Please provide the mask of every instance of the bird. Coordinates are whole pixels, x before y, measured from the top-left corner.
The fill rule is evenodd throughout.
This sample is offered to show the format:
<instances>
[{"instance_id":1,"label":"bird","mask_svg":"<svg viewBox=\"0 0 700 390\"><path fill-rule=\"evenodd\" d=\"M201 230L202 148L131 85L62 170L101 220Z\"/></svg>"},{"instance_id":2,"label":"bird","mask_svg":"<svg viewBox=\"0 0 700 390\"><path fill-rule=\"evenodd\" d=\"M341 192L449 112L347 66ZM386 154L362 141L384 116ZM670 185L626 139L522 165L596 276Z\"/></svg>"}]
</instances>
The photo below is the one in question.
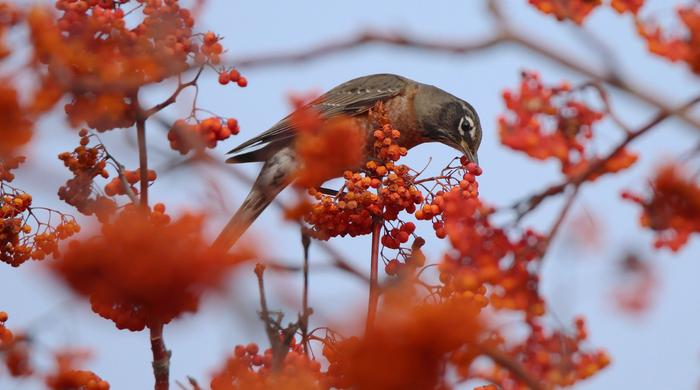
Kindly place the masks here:
<instances>
[{"instance_id":1,"label":"bird","mask_svg":"<svg viewBox=\"0 0 700 390\"><path fill-rule=\"evenodd\" d=\"M399 145L409 149L422 143L438 142L453 148L464 154L468 160L478 164L477 152L481 142L482 132L479 116L471 104L435 86L418 82L399 75L384 73L359 77L340 84L299 109L313 109L324 120L343 115L355 118L368 133L369 140L374 130L368 111L381 101L393 126L400 131ZM296 132L291 119L293 112L279 121L266 131L242 143L227 153L230 157L225 162L233 164L255 162L262 162L263 166L248 195L214 242L213 247L225 250L230 249L240 237L283 189L293 181L293 176L298 167L295 149ZM367 161L373 158L369 153L365 153Z\"/></svg>"}]
</instances>

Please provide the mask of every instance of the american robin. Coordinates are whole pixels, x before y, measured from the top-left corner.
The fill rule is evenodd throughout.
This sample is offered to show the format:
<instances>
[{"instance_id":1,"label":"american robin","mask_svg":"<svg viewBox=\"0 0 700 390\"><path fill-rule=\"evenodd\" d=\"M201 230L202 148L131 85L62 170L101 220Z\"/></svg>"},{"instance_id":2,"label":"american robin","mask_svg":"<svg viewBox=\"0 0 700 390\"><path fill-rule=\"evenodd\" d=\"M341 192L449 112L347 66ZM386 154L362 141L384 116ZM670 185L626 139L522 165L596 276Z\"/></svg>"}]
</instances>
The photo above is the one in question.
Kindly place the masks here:
<instances>
[{"instance_id":1,"label":"american robin","mask_svg":"<svg viewBox=\"0 0 700 390\"><path fill-rule=\"evenodd\" d=\"M475 109L468 103L434 86L421 83L394 74L376 74L353 79L337 86L302 108L312 108L324 118L342 115L354 117L371 138L374 128L367 112L379 102L383 102L392 125L402 133L397 143L408 149L421 143L438 142L459 150L471 161L478 162L477 153L482 137L481 125ZM296 133L290 121L290 115L279 121L268 130L245 142L228 152L232 156L225 161L229 163L265 162L248 196L213 244L225 249L230 248L261 213L290 182L297 167L294 142ZM373 157L366 153L368 161Z\"/></svg>"}]
</instances>

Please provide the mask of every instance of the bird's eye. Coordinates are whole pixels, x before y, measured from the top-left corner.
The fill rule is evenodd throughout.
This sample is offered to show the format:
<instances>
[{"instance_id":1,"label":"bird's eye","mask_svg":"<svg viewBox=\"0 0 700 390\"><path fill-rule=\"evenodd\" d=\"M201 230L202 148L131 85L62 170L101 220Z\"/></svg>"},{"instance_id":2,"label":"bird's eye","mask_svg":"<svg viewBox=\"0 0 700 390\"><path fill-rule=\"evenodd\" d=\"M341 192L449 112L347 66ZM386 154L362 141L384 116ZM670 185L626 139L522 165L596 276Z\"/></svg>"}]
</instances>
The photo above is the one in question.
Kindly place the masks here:
<instances>
[{"instance_id":1,"label":"bird's eye","mask_svg":"<svg viewBox=\"0 0 700 390\"><path fill-rule=\"evenodd\" d=\"M472 118L468 116L464 116L460 121L459 128L460 130L463 134L468 133L474 128L474 122Z\"/></svg>"}]
</instances>

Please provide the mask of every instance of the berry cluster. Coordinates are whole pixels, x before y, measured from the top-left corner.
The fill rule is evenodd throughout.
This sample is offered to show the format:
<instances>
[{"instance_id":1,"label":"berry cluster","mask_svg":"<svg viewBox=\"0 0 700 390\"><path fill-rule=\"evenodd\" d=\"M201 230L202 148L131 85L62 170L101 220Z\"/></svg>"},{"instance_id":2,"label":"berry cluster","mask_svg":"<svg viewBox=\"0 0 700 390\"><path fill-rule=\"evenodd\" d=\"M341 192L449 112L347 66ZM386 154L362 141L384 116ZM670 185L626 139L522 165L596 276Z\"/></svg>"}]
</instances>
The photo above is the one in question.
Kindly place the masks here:
<instances>
[{"instance_id":1,"label":"berry cluster","mask_svg":"<svg viewBox=\"0 0 700 390\"><path fill-rule=\"evenodd\" d=\"M8 319L8 315L5 311L0 311L0 355L3 359L6 367L10 375L14 377L26 377L33 374L33 370L30 364L29 355L29 348L26 337L14 333L7 328L5 324Z\"/></svg>"},{"instance_id":2,"label":"berry cluster","mask_svg":"<svg viewBox=\"0 0 700 390\"><path fill-rule=\"evenodd\" d=\"M214 375L210 385L212 390L233 390L256 389L264 390L281 389L331 389L319 362L304 355L301 344L297 344L293 338L291 344L280 369L276 373L271 370L273 362L273 351L268 348L260 355L258 345L254 343L248 344L247 346L237 345L223 368Z\"/></svg>"},{"instance_id":3,"label":"berry cluster","mask_svg":"<svg viewBox=\"0 0 700 390\"><path fill-rule=\"evenodd\" d=\"M56 371L46 376L45 382L48 389L53 390L110 390L110 385L93 372L85 370L78 370L74 368L76 361L80 358L85 358L80 353L71 351L64 351L56 354Z\"/></svg>"},{"instance_id":4,"label":"berry cluster","mask_svg":"<svg viewBox=\"0 0 700 390\"><path fill-rule=\"evenodd\" d=\"M466 349L473 350L480 330L476 317L477 311L469 301L453 299L435 303L417 303L410 301L414 294L408 286L392 292L392 297L388 295L379 315L380 320L372 332L367 332L364 336L339 339L328 336L324 342L323 354L329 362L327 376L334 389L437 389L446 388L441 377L444 369L451 369L448 365L454 354Z\"/></svg>"},{"instance_id":5,"label":"berry cluster","mask_svg":"<svg viewBox=\"0 0 700 390\"><path fill-rule=\"evenodd\" d=\"M362 172L345 171L343 191L334 196L325 195L312 188L309 193L317 200L304 219L313 226L313 230L319 238L324 239L337 236L368 234L371 230L374 218L380 218L388 222L397 220L400 211L415 212L415 205L423 202L423 196L413 184L413 179L407 166L394 163L402 156L406 154L406 149L397 145L400 132L392 127L382 106L378 106L371 114L379 125L379 129L374 131L374 144L375 156L380 159L367 162Z\"/></svg>"},{"instance_id":6,"label":"berry cluster","mask_svg":"<svg viewBox=\"0 0 700 390\"><path fill-rule=\"evenodd\" d=\"M229 83L234 83L241 87L246 87L248 84L247 78L241 76L239 71L234 68L228 71L224 70L220 71L219 75L218 80L221 85L226 85Z\"/></svg>"},{"instance_id":7,"label":"berry cluster","mask_svg":"<svg viewBox=\"0 0 700 390\"><path fill-rule=\"evenodd\" d=\"M529 0L529 3L537 8L542 12L546 14L551 14L559 20L570 20L577 24L582 24L592 11L603 4L603 0ZM644 0L609 0L610 6L619 13L629 12L636 15L639 10L644 3Z\"/></svg>"},{"instance_id":8,"label":"berry cluster","mask_svg":"<svg viewBox=\"0 0 700 390\"><path fill-rule=\"evenodd\" d=\"M25 162L26 158L23 156L16 157L12 157L4 159L0 159L0 181L5 182L12 182L16 176L12 172L12 170L17 169L19 165Z\"/></svg>"},{"instance_id":9,"label":"berry cluster","mask_svg":"<svg viewBox=\"0 0 700 390\"><path fill-rule=\"evenodd\" d=\"M48 87L39 93L38 106L46 109L56 103L63 94L69 93L73 98L64 108L74 127L84 122L90 127L99 131L132 126L136 119L135 92L144 85L158 82L183 72L193 66L215 65L220 63L223 50L218 36L211 32L199 34L193 32L194 19L189 10L180 6L179 0L56 0L56 7L61 13L57 21L50 12L38 9L31 12L28 17L35 58L47 65L47 71L40 83ZM129 3L136 3L128 13L124 7Z\"/></svg>"},{"instance_id":10,"label":"berry cluster","mask_svg":"<svg viewBox=\"0 0 700 390\"><path fill-rule=\"evenodd\" d=\"M302 188L316 188L322 185L327 180L341 176L346 170L353 169L361 166L365 154L366 134L357 124L354 119L346 117L338 117L323 121L314 120L316 112L295 112L293 120L297 134L295 144L299 170L295 173L296 179L295 184ZM302 109L302 111L313 111L313 109Z\"/></svg>"},{"instance_id":11,"label":"berry cluster","mask_svg":"<svg viewBox=\"0 0 700 390\"><path fill-rule=\"evenodd\" d=\"M493 348L502 348L508 356L517 356L524 369L531 373L537 373L537 378L542 381L543 388L553 388L568 387L595 374L610 364L610 356L603 350L591 351L584 350L581 345L587 340L588 335L583 318L578 317L574 321L575 332L571 334L561 331L546 331L544 327L535 322L529 322L530 334L523 342L508 346L503 339L497 333L488 341ZM516 388L507 384L520 383L520 378L516 377L513 372L498 365L494 365L486 370L479 368L477 376L487 379L505 389Z\"/></svg>"},{"instance_id":12,"label":"berry cluster","mask_svg":"<svg viewBox=\"0 0 700 390\"><path fill-rule=\"evenodd\" d=\"M8 184L14 177L10 170L17 167L24 158L20 157L0 163L0 217L0 261L16 267L30 259L40 260L51 254L58 255L58 241L66 239L79 231L80 227L73 218L54 210L32 206L32 196L27 193L13 187ZM48 222L43 222L39 218L39 213L46 214Z\"/></svg>"},{"instance_id":13,"label":"berry cluster","mask_svg":"<svg viewBox=\"0 0 700 390\"><path fill-rule=\"evenodd\" d=\"M696 5L688 5L677 10L678 17L685 27L687 33L682 36L670 36L664 32L662 28L658 26L653 26L638 20L636 23L638 32L642 38L646 40L650 52L666 58L671 61L681 61L686 63L695 74L700 73L700 8Z\"/></svg>"},{"instance_id":14,"label":"berry cluster","mask_svg":"<svg viewBox=\"0 0 700 390\"><path fill-rule=\"evenodd\" d=\"M456 295L473 300L482 308L489 303L496 309L505 309L523 311L530 316L538 316L544 314L544 302L539 294L537 265L541 260L541 249L544 238L532 230L526 230L520 238L513 240L503 229L492 226L489 218L494 210L484 205L473 193L464 191L456 187L443 195L442 215L446 234L450 241L453 250L446 253L440 267L440 279L443 284L439 290L439 294L444 297Z\"/></svg>"},{"instance_id":15,"label":"berry cluster","mask_svg":"<svg viewBox=\"0 0 700 390\"><path fill-rule=\"evenodd\" d=\"M202 232L202 217L187 215L171 222L162 204L156 205L153 210L146 213L139 206L129 204L122 209L111 222L102 225L102 234L89 240L72 242L62 259L51 264L54 271L79 293L89 298L94 312L113 321L118 328L138 331L150 324L165 324L185 312L191 312L197 309L200 297L204 292L221 284L227 271L234 265L248 257L248 253L227 254L210 247Z\"/></svg>"},{"instance_id":16,"label":"berry cluster","mask_svg":"<svg viewBox=\"0 0 700 390\"><path fill-rule=\"evenodd\" d=\"M650 228L656 232L655 248L667 247L673 251L678 251L686 244L691 234L700 232L700 185L693 179L686 176L680 166L667 165L660 168L651 183L651 193L647 196L640 196L627 191L622 193L623 198L639 204L642 208L642 214L639 220L642 226Z\"/></svg>"},{"instance_id":17,"label":"berry cluster","mask_svg":"<svg viewBox=\"0 0 700 390\"><path fill-rule=\"evenodd\" d=\"M604 118L603 113L592 109L582 102L575 99L573 95L574 90L566 83L551 87L545 86L536 72L523 72L519 90L515 91L506 90L502 95L509 113L498 118L501 143L515 150L521 151L536 159L542 160L553 158L559 160L562 172L572 177L587 169L599 157L588 154L588 147L593 137L593 125ZM637 156L623 149L592 175L590 180L607 172L614 172L627 168L637 160Z\"/></svg>"},{"instance_id":18,"label":"berry cluster","mask_svg":"<svg viewBox=\"0 0 700 390\"><path fill-rule=\"evenodd\" d=\"M240 130L237 119L230 118L225 121L223 119L215 117L211 117L194 124L187 123L185 120L177 120L170 129L167 135L171 148L184 155L193 149L201 151L206 147L210 148L214 148L218 142L228 138L239 133Z\"/></svg>"},{"instance_id":19,"label":"berry cluster","mask_svg":"<svg viewBox=\"0 0 700 390\"><path fill-rule=\"evenodd\" d=\"M87 130L83 129L80 132L80 145L71 152L62 152L57 156L73 174L72 178L59 188L58 195L60 199L73 206L80 212L86 215L96 215L100 221L105 221L116 209L116 202L108 197L100 194L95 194L93 182L96 177L108 178L107 163L108 157L103 145L88 146L92 136L88 135Z\"/></svg>"},{"instance_id":20,"label":"berry cluster","mask_svg":"<svg viewBox=\"0 0 700 390\"><path fill-rule=\"evenodd\" d=\"M104 191L107 196L125 195L127 191L120 177L117 177L112 179L109 183L105 185ZM138 194L138 190L134 185L140 182L141 177L140 170L124 170L122 174L123 175L123 179L129 185L128 189L134 194ZM156 171L148 169L147 177L149 184L157 179Z\"/></svg>"}]
</instances>

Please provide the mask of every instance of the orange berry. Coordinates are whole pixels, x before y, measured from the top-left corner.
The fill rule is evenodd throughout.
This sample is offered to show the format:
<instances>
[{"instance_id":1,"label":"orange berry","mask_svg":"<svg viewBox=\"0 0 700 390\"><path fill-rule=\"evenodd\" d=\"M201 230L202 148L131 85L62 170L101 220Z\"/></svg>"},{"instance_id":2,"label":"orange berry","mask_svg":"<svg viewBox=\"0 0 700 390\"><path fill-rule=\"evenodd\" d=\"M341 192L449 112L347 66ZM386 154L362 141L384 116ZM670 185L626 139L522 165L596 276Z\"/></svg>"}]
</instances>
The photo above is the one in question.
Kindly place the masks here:
<instances>
[{"instance_id":1,"label":"orange berry","mask_svg":"<svg viewBox=\"0 0 700 390\"><path fill-rule=\"evenodd\" d=\"M225 85L229 83L230 81L229 74L225 72L223 72L219 74L218 81L221 85Z\"/></svg>"},{"instance_id":2,"label":"orange berry","mask_svg":"<svg viewBox=\"0 0 700 390\"><path fill-rule=\"evenodd\" d=\"M234 68L229 71L228 75L231 82L238 82L238 81L240 78L241 77L239 72Z\"/></svg>"}]
</instances>

